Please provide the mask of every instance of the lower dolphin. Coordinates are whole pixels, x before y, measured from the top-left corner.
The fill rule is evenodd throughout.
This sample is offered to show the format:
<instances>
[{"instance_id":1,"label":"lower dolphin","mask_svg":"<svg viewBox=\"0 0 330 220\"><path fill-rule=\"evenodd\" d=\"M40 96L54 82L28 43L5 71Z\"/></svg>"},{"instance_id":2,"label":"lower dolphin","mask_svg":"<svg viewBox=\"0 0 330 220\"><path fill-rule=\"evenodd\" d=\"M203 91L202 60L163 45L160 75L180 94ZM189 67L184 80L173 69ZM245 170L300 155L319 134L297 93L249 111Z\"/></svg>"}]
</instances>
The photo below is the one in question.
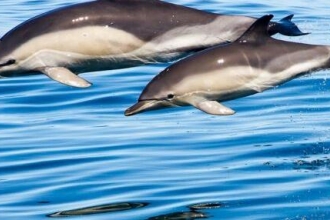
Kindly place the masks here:
<instances>
[{"instance_id":1,"label":"lower dolphin","mask_svg":"<svg viewBox=\"0 0 330 220\"><path fill-rule=\"evenodd\" d=\"M304 74L323 69L330 68L330 46L312 45L283 41L271 38L266 30L273 15L267 15L257 20L237 41L228 45L218 46L205 50L180 61L167 68L154 78L150 82L139 97L138 103L127 109L125 115L133 115L145 111L172 106L180 106L191 105L200 110L209 114L216 115L231 115L236 112L230 108L225 106L221 102L251 95L279 85Z\"/></svg>"},{"instance_id":2,"label":"lower dolphin","mask_svg":"<svg viewBox=\"0 0 330 220\"><path fill-rule=\"evenodd\" d=\"M14 28L2 37L0 41L0 77L11 77L42 73L59 82L73 87L87 87L92 84L77 75L85 72L116 69L157 62L166 62L174 60L190 53L204 49L217 44L225 43L235 40L241 36L256 19L251 17L222 15L198 10L157 0L96 0L89 2L77 4L51 11L31 19ZM304 34L291 22L292 16L288 16L278 22L272 22L268 25L267 29L270 34L282 33L286 35L300 35Z\"/></svg>"}]
</instances>

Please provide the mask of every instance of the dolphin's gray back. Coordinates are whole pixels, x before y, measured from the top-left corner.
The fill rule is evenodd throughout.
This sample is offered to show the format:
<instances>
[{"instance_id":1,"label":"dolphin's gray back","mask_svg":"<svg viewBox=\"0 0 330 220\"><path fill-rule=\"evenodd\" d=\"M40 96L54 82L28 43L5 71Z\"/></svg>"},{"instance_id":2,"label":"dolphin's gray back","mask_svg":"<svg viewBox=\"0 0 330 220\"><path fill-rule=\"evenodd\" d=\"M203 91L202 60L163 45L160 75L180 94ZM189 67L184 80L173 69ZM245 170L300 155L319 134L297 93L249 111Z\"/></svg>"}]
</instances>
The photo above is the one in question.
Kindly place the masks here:
<instances>
[{"instance_id":1,"label":"dolphin's gray back","mask_svg":"<svg viewBox=\"0 0 330 220\"><path fill-rule=\"evenodd\" d=\"M160 74L159 73L159 78L170 77L175 77L179 80L192 74L206 74L204 73L224 68L242 66L248 66L257 69L266 69L273 74L283 70L296 63L306 62L309 60L318 56L324 56L329 54L329 50L326 46L311 45L299 43L288 42L272 39L271 38L267 41L260 45L234 43L229 46L225 46L221 45L213 48L207 49L191 56L171 66ZM167 74L171 71L175 71L177 74ZM279 63L274 63L275 60ZM209 65L202 65L205 63Z\"/></svg>"},{"instance_id":2,"label":"dolphin's gray back","mask_svg":"<svg viewBox=\"0 0 330 220\"><path fill-rule=\"evenodd\" d=\"M7 51L12 50L12 45L20 45L28 40L46 33L50 33L62 30L66 30L88 26L107 26L123 30L132 34L141 40L148 41L176 27L192 24L205 24L211 22L218 16L215 14L160 1L156 0L98 0L90 2L78 4L54 10L33 18L21 24L7 33L1 39L1 46L0 53L3 54ZM172 15L171 19L167 19L169 14Z\"/></svg>"}]
</instances>

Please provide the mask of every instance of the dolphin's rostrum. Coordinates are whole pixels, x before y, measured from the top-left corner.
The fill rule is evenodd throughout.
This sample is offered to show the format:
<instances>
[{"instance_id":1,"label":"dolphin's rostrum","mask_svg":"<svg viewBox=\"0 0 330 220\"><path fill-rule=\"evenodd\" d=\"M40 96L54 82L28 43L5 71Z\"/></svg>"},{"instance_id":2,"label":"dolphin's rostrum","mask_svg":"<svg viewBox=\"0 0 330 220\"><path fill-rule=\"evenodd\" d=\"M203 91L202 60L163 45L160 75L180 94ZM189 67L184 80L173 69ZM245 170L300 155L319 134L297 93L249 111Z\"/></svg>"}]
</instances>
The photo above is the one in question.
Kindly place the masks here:
<instances>
[{"instance_id":1,"label":"dolphin's rostrum","mask_svg":"<svg viewBox=\"0 0 330 220\"><path fill-rule=\"evenodd\" d=\"M131 115L150 110L170 106L178 106L191 105L204 112L214 115L233 115L235 111L221 104L220 102L239 98L257 93L281 84L301 75L314 71L330 67L330 47L297 43L274 39L269 36L268 27L273 15L266 15L256 21L239 39L232 43L227 45L217 46L200 52L178 62L167 68L154 78L146 87L140 96L138 103L126 110L125 115Z\"/></svg>"},{"instance_id":2,"label":"dolphin's rostrum","mask_svg":"<svg viewBox=\"0 0 330 220\"><path fill-rule=\"evenodd\" d=\"M91 84L77 75L84 72L115 69L157 62L165 62L177 59L192 52L198 51L217 44L229 42L237 39L256 19L251 17L222 15L198 10L157 0L96 0L91 2L81 3L54 10L31 19L14 28L2 37L0 41L0 77L11 77L42 73L55 80L64 84L76 87L87 87ZM267 27L269 34L282 33L288 35L299 35L303 34L291 21L292 16L288 16L277 23L273 22Z\"/></svg>"}]
</instances>

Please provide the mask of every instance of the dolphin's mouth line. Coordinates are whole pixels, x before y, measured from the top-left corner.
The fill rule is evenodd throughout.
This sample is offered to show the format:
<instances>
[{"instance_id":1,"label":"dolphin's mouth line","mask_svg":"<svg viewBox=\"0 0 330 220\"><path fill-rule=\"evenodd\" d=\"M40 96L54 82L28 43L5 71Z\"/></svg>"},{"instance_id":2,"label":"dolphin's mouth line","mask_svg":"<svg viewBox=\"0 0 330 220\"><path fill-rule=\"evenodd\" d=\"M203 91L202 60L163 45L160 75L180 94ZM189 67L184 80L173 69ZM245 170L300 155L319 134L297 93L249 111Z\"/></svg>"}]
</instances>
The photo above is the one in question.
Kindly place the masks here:
<instances>
[{"instance_id":1,"label":"dolphin's mouth line","mask_svg":"<svg viewBox=\"0 0 330 220\"><path fill-rule=\"evenodd\" d=\"M0 64L0 67L8 66L16 63L16 60L12 59L9 59L7 62Z\"/></svg>"},{"instance_id":2,"label":"dolphin's mouth line","mask_svg":"<svg viewBox=\"0 0 330 220\"><path fill-rule=\"evenodd\" d=\"M138 102L155 102L153 103L159 102L157 103L161 102L164 102L168 104L170 106L178 106L178 105L172 102L172 101L165 98L163 99L148 99L138 100Z\"/></svg>"},{"instance_id":3,"label":"dolphin's mouth line","mask_svg":"<svg viewBox=\"0 0 330 220\"><path fill-rule=\"evenodd\" d=\"M142 99L144 100L140 99L139 98L138 102L151 101L157 101L157 102L162 101L171 102L169 100L165 99Z\"/></svg>"}]
</instances>

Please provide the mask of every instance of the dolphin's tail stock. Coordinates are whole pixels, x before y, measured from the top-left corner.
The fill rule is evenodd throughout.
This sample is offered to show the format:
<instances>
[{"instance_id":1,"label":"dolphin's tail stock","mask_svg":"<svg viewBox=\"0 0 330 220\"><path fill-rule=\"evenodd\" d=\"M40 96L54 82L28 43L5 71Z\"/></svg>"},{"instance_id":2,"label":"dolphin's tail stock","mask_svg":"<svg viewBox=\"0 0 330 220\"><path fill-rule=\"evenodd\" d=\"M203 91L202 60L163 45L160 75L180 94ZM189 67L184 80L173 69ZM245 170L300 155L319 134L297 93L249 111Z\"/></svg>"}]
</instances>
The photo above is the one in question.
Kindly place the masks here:
<instances>
[{"instance_id":1,"label":"dolphin's tail stock","mask_svg":"<svg viewBox=\"0 0 330 220\"><path fill-rule=\"evenodd\" d=\"M305 33L300 30L295 23L292 22L292 19L294 15L293 14L283 18L278 22L274 22L270 23L269 30L269 34L272 35L279 33L283 35L290 36L297 36L306 35L310 33Z\"/></svg>"}]
</instances>

